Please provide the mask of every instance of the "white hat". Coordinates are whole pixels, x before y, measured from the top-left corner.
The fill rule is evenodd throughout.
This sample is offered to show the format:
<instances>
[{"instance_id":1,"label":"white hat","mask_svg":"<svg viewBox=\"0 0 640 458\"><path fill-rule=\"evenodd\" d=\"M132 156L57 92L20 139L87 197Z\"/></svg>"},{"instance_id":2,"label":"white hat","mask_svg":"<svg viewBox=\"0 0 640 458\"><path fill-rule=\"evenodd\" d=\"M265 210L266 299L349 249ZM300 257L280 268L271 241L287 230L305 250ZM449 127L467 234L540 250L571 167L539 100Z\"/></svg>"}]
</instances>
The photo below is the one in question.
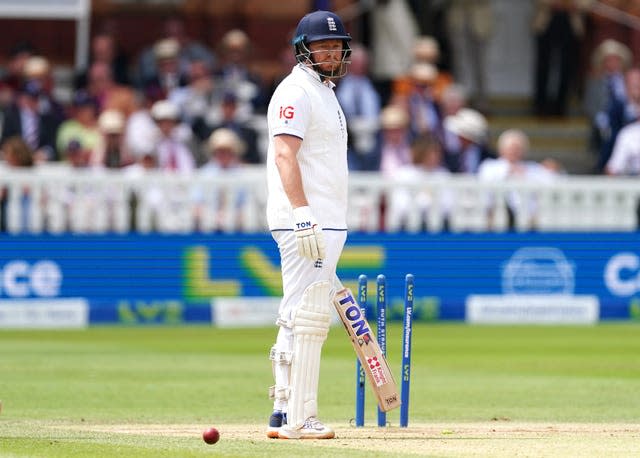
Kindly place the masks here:
<instances>
[{"instance_id":1,"label":"white hat","mask_svg":"<svg viewBox=\"0 0 640 458\"><path fill-rule=\"evenodd\" d=\"M624 68L628 68L632 62L632 52L625 44L613 39L606 39L598 45L593 54L592 63L595 68L600 68L605 57L611 55L617 56L621 59Z\"/></svg>"},{"instance_id":2,"label":"white hat","mask_svg":"<svg viewBox=\"0 0 640 458\"><path fill-rule=\"evenodd\" d=\"M393 105L389 105L382 110L380 116L380 124L383 129L392 129L403 128L407 126L409 122L409 118L408 114L406 110L399 106Z\"/></svg>"},{"instance_id":3,"label":"white hat","mask_svg":"<svg viewBox=\"0 0 640 458\"><path fill-rule=\"evenodd\" d=\"M49 61L45 57L39 56L33 56L28 58L24 65L23 69L23 73L26 78L32 78L41 77L45 75L49 72L50 68Z\"/></svg>"},{"instance_id":4,"label":"white hat","mask_svg":"<svg viewBox=\"0 0 640 458\"><path fill-rule=\"evenodd\" d=\"M423 62L434 63L438 61L440 54L440 49L438 41L433 36L420 36L415 40L413 48L413 56L416 61Z\"/></svg>"},{"instance_id":5,"label":"white hat","mask_svg":"<svg viewBox=\"0 0 640 458\"><path fill-rule=\"evenodd\" d=\"M213 131L208 140L208 146L210 151L212 152L220 148L228 148L237 156L244 154L245 147L244 143L233 130L226 128L219 128Z\"/></svg>"},{"instance_id":6,"label":"white hat","mask_svg":"<svg viewBox=\"0 0 640 458\"><path fill-rule=\"evenodd\" d=\"M161 100L154 103L151 108L151 115L153 119L157 121L162 120L178 120L179 116L179 112L177 106L169 100Z\"/></svg>"},{"instance_id":7,"label":"white hat","mask_svg":"<svg viewBox=\"0 0 640 458\"><path fill-rule=\"evenodd\" d=\"M474 143L481 144L487 140L488 128L488 123L485 117L479 112L475 110L467 108L462 108L454 115L446 117L444 121L444 127L453 133Z\"/></svg>"},{"instance_id":8,"label":"white hat","mask_svg":"<svg viewBox=\"0 0 640 458\"><path fill-rule=\"evenodd\" d=\"M438 70L435 65L428 63L424 62L420 62L415 64L411 67L410 74L413 79L419 82L433 83L438 76Z\"/></svg>"},{"instance_id":9,"label":"white hat","mask_svg":"<svg viewBox=\"0 0 640 458\"><path fill-rule=\"evenodd\" d=\"M101 113L98 119L98 123L99 129L103 132L107 134L116 134L121 133L124 129L125 121L124 116L119 110L111 109L107 109Z\"/></svg>"},{"instance_id":10,"label":"white hat","mask_svg":"<svg viewBox=\"0 0 640 458\"><path fill-rule=\"evenodd\" d=\"M250 43L250 39L248 35L243 31L239 29L232 29L223 36L222 40L224 47L228 48L237 49L243 49L247 47Z\"/></svg>"},{"instance_id":11,"label":"white hat","mask_svg":"<svg viewBox=\"0 0 640 458\"><path fill-rule=\"evenodd\" d=\"M171 38L166 38L168 39L163 39L156 42L153 49L156 59L169 59L174 58L178 55L180 48L179 42L175 39Z\"/></svg>"}]
</instances>

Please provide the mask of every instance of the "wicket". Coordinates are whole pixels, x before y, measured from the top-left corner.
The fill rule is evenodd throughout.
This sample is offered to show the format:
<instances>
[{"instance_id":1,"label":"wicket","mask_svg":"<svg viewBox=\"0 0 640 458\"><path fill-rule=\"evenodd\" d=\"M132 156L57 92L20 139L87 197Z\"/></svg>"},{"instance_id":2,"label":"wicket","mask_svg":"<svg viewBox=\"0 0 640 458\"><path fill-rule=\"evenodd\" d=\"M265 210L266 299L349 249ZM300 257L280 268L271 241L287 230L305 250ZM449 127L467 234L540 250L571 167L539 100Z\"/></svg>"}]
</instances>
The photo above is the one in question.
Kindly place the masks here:
<instances>
[{"instance_id":1,"label":"wicket","mask_svg":"<svg viewBox=\"0 0 640 458\"><path fill-rule=\"evenodd\" d=\"M401 375L402 379L401 390L400 427L407 427L409 415L409 400L411 369L411 347L414 288L414 278L413 274L407 274L405 278L404 293L404 311L402 345L402 360ZM377 340L382 352L386 356L387 341L386 336L386 321L387 302L386 277L381 274L376 279ZM356 427L364 427L365 401L365 372L358 359L356 359L356 408L355 423ZM366 314L367 304L367 285L368 279L366 275L360 275L358 279L358 303L363 314ZM378 406L377 423L379 427L387 426L386 415Z\"/></svg>"}]
</instances>

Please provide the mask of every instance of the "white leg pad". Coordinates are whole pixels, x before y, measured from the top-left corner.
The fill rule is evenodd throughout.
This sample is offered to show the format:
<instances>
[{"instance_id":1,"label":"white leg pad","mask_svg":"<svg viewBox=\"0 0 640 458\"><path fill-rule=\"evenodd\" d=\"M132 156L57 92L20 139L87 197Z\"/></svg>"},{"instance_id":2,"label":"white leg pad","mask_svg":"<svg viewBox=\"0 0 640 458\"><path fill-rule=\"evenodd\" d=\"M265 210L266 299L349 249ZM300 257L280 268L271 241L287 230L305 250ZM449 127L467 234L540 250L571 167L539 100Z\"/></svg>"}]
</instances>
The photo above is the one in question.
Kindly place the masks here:
<instances>
[{"instance_id":1,"label":"white leg pad","mask_svg":"<svg viewBox=\"0 0 640 458\"><path fill-rule=\"evenodd\" d=\"M294 347L291 369L291 388L287 412L287 420L290 427L295 428L302 427L306 419L312 416L317 416L317 395L321 352L322 346L327 337L331 321L330 306L330 282L322 281L310 285L303 294L300 306L294 313L293 319Z\"/></svg>"}]
</instances>

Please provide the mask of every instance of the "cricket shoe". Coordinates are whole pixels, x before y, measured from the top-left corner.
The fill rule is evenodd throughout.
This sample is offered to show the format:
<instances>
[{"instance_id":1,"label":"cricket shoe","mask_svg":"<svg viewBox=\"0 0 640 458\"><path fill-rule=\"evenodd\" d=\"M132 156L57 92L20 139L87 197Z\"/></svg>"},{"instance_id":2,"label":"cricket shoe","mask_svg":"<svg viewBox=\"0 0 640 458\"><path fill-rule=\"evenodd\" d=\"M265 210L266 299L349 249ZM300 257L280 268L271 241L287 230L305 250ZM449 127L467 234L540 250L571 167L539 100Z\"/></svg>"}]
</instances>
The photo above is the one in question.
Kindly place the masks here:
<instances>
[{"instance_id":1,"label":"cricket shoe","mask_svg":"<svg viewBox=\"0 0 640 458\"><path fill-rule=\"evenodd\" d=\"M302 427L295 429L285 424L282 428L280 428L278 437L281 439L331 439L335 437L335 433L332 429L321 422L315 417L309 417L304 423Z\"/></svg>"},{"instance_id":2,"label":"cricket shoe","mask_svg":"<svg viewBox=\"0 0 640 458\"><path fill-rule=\"evenodd\" d=\"M280 411L276 410L271 414L269 421L269 425L267 429L267 437L272 438L278 438L281 427L287 423L286 414Z\"/></svg>"}]
</instances>

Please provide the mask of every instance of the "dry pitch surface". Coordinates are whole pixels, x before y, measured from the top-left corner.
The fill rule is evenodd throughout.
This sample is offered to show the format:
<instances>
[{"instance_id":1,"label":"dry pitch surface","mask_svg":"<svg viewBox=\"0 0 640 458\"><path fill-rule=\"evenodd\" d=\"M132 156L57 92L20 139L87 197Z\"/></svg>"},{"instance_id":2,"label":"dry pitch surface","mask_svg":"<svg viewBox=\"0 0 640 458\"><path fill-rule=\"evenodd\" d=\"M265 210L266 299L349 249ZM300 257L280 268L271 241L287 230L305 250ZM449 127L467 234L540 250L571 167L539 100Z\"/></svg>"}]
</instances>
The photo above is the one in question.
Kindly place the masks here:
<instances>
[{"instance_id":1,"label":"dry pitch surface","mask_svg":"<svg viewBox=\"0 0 640 458\"><path fill-rule=\"evenodd\" d=\"M598 424L570 423L556 424L534 423L520 423L508 421L497 421L484 423L438 424L416 424L406 428L393 427L381 428L370 426L363 428L347 427L336 427L336 440L305 441L311 447L341 446L366 452L387 452L389 456L410 455L448 457L619 457L640 456L640 424ZM199 440L203 425L176 424L172 425L150 424L123 424L119 425L57 425L55 428L128 435L192 437ZM221 435L221 441L257 441L286 442L266 438L262 425L217 425Z\"/></svg>"}]
</instances>

